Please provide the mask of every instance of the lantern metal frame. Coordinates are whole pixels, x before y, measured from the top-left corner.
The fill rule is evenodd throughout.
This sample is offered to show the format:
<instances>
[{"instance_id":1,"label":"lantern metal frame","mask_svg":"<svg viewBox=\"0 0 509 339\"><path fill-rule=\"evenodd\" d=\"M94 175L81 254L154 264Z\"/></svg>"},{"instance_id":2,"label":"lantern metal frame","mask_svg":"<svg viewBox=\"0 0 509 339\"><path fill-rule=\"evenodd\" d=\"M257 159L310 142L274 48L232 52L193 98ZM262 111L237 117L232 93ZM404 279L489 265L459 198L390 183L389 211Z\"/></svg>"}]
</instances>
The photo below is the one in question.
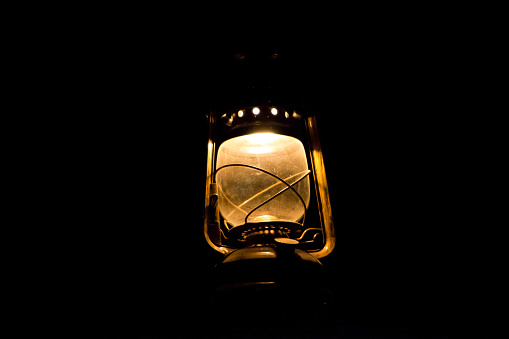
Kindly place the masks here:
<instances>
[{"instance_id":1,"label":"lantern metal frame","mask_svg":"<svg viewBox=\"0 0 509 339\"><path fill-rule=\"evenodd\" d=\"M214 250L227 255L240 248L264 244L264 240L270 234L269 238L282 237L287 237L300 241L296 248L301 248L317 258L322 258L331 253L335 246L335 236L332 212L321 144L319 138L316 115L302 113L284 107L266 106L251 106L218 115L214 110L208 114L208 141L205 198L204 233L206 241ZM308 227L302 224L275 221L255 223L247 223L241 226L230 228L220 214L218 206L218 188L215 182L215 174L222 168L216 169L216 162L217 150L221 143L233 137L259 132L268 132L284 134L296 137L303 143L308 155L308 162L311 168L308 173L313 182L316 207L320 227ZM281 178L277 178L286 185L285 189L294 189ZM249 241L246 241L246 235L249 235Z\"/></svg>"}]
</instances>

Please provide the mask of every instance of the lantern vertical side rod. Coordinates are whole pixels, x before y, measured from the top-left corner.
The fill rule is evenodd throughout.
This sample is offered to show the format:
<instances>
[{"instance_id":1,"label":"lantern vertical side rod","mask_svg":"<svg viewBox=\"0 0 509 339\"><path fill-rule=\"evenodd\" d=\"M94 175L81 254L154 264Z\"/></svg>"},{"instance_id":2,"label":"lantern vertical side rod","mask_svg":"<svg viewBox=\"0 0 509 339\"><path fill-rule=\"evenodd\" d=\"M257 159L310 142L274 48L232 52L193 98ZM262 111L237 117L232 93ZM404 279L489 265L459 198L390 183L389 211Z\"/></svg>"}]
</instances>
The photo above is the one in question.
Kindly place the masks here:
<instances>
[{"instance_id":1,"label":"lantern vertical side rod","mask_svg":"<svg viewBox=\"0 0 509 339\"><path fill-rule=\"evenodd\" d=\"M215 168L215 127L216 121L215 112L210 112L208 116L208 134L207 157L206 186L205 191L204 235L208 244L215 250L224 254L228 254L232 250L222 246L217 246L220 244L219 217L219 211L216 206L211 205L213 193L217 195L217 190L213 190L213 179ZM217 197L214 204L217 204Z\"/></svg>"},{"instance_id":2,"label":"lantern vertical side rod","mask_svg":"<svg viewBox=\"0 0 509 339\"><path fill-rule=\"evenodd\" d=\"M335 246L335 234L332 216L332 212L324 164L322 151L317 128L316 117L312 116L306 119L306 126L309 137L309 149L312 167L314 175L314 181L320 218L324 233L324 239L325 243L323 248L317 252L313 252L313 255L318 258L323 257L331 253Z\"/></svg>"}]
</instances>

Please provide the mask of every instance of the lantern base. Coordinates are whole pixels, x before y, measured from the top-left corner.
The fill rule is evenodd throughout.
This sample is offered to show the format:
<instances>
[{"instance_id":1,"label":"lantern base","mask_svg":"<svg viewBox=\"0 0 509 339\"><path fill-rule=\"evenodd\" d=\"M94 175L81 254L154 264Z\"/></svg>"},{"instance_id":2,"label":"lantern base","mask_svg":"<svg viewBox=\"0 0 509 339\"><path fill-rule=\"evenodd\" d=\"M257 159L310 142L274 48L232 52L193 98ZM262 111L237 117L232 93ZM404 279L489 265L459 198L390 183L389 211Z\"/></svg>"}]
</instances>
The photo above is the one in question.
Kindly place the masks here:
<instances>
[{"instance_id":1,"label":"lantern base","mask_svg":"<svg viewBox=\"0 0 509 339\"><path fill-rule=\"evenodd\" d=\"M268 264L269 261L282 266L296 268L295 265L303 266L308 265L323 267L320 261L310 254L294 247L299 244L297 240L293 245L282 240L288 238L274 238L274 245L255 245L234 251L223 260L222 265L229 264L235 264L239 263L246 264L249 260L249 264L254 263L259 263Z\"/></svg>"},{"instance_id":2,"label":"lantern base","mask_svg":"<svg viewBox=\"0 0 509 339\"><path fill-rule=\"evenodd\" d=\"M242 326L257 326L271 324L277 324L284 319L293 324L324 319L331 309L333 298L325 283L325 275L322 264L314 257L306 252L295 248L293 242L286 240L269 246L253 246L237 250L226 257L221 264L216 266L215 275L215 284L210 299L214 312L219 318L216 324L228 319L228 326L235 324Z\"/></svg>"},{"instance_id":3,"label":"lantern base","mask_svg":"<svg viewBox=\"0 0 509 339\"><path fill-rule=\"evenodd\" d=\"M258 285L266 286L271 285L298 286L304 286L308 284L313 284L320 281L323 275L323 267L319 260L308 253L295 247L299 242L292 243L290 239L284 238L275 238L275 245L255 245L237 250L228 255L216 268L216 282L219 290L236 289Z\"/></svg>"}]
</instances>

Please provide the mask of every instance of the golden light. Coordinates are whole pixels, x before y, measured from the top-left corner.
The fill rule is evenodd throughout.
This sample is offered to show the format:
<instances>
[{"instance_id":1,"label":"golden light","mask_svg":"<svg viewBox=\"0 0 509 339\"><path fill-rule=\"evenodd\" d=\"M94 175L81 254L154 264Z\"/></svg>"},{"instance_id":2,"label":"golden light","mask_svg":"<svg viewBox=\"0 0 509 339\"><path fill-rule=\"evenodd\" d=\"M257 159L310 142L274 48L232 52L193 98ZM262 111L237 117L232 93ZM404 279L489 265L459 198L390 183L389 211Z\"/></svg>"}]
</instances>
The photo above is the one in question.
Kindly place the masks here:
<instances>
[{"instance_id":1,"label":"golden light","mask_svg":"<svg viewBox=\"0 0 509 339\"><path fill-rule=\"evenodd\" d=\"M221 253L227 254L254 246L291 246L304 250L318 259L330 253L334 247L335 237L323 159L318 133L315 116L291 109L292 115L283 107L246 107L222 115L222 119L216 120L214 112L209 115L209 151L207 157L207 178L205 204L205 237L210 246ZM243 113L247 109L255 115L245 117ZM290 240L281 242L280 237ZM286 113L278 115L279 110Z\"/></svg>"},{"instance_id":2,"label":"golden light","mask_svg":"<svg viewBox=\"0 0 509 339\"><path fill-rule=\"evenodd\" d=\"M254 221L282 221L297 222L302 219L309 204L310 190L306 153L302 144L298 139L289 136L271 133L261 133L241 136L230 139L221 144L217 153L216 180L219 192L219 210L226 222L235 227ZM285 181L296 191L287 190L283 193L278 193L285 188ZM270 169L273 176L261 173L259 169ZM274 176L284 179L284 181L275 180Z\"/></svg>"},{"instance_id":3,"label":"golden light","mask_svg":"<svg viewBox=\"0 0 509 339\"><path fill-rule=\"evenodd\" d=\"M282 142L285 138L285 136L279 135L272 133L255 133L253 134L246 135L242 137L239 137L242 145L251 145L249 146L257 145L268 146L272 144L277 144L278 142Z\"/></svg>"}]
</instances>

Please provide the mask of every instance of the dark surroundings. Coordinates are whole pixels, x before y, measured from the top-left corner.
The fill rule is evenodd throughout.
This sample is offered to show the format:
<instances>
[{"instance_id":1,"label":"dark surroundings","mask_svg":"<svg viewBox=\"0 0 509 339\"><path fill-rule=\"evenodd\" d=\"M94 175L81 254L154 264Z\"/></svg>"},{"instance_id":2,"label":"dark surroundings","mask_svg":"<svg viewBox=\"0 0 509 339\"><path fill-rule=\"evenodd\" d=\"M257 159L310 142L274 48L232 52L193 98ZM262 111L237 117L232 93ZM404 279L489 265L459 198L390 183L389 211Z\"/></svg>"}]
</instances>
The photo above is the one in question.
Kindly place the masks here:
<instances>
[{"instance_id":1,"label":"dark surroundings","mask_svg":"<svg viewBox=\"0 0 509 339\"><path fill-rule=\"evenodd\" d=\"M460 60L452 53L448 38L429 42L425 34L414 32L395 35L377 32L323 36L318 32L288 40L286 36L223 41L214 34L165 40L153 31L106 30L90 35L88 31L78 38L84 43L71 52L70 78L78 78L78 85L68 90L70 107L62 149L67 177L63 218L71 222L64 236L68 255L62 263L67 296L64 308L68 338L197 338L250 337L371 338L425 338L484 337L483 296L475 291L476 279L484 274L478 246L467 239L468 230L477 227L480 217L473 205L472 188L465 184L472 168L468 156L474 147L465 126L470 117L454 105L459 94L456 86ZM299 324L282 323L277 329L261 323L250 330L224 325L243 309L232 309L221 326L210 321L215 310L207 302L211 274L222 257L206 244L203 233L207 111L234 96L238 74L232 65L234 53L259 56L268 53L278 53L282 69L273 88L287 88L284 94L319 113L318 120L333 208L337 240L335 252L321 260L328 273L329 288L334 295L334 308L324 323L306 315L314 310L302 310Z\"/></svg>"}]
</instances>

